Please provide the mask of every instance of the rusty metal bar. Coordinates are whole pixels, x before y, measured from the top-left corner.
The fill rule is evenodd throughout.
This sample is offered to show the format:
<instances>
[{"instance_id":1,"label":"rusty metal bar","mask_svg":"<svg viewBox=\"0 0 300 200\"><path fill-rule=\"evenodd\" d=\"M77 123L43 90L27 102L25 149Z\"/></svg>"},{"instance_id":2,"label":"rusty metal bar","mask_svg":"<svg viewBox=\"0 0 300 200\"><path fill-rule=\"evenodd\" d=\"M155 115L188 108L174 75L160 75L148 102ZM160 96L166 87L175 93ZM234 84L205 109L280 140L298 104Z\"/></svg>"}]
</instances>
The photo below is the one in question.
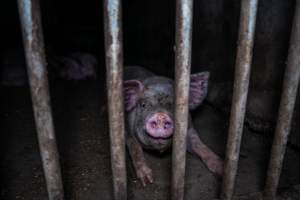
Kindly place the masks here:
<instances>
[{"instance_id":1,"label":"rusty metal bar","mask_svg":"<svg viewBox=\"0 0 300 200\"><path fill-rule=\"evenodd\" d=\"M290 43L289 52L287 60L287 67L285 73L283 84L280 106L279 111L271 153L267 175L266 184L264 190L264 199L269 200L276 198L276 193L280 177L286 146L290 129L291 122L298 89L300 74L300 8L300 1L296 0L296 4L294 20L292 29Z\"/></svg>"},{"instance_id":2,"label":"rusty metal bar","mask_svg":"<svg viewBox=\"0 0 300 200\"><path fill-rule=\"evenodd\" d=\"M18 0L18 6L22 29L27 65L27 70L29 78L34 114L37 132L40 151L47 187L48 195L50 200L63 200L64 196L59 159L54 130L51 108L48 84L44 46L41 21L39 1L37 0Z\"/></svg>"},{"instance_id":3,"label":"rusty metal bar","mask_svg":"<svg viewBox=\"0 0 300 200\"><path fill-rule=\"evenodd\" d=\"M113 178L114 198L116 200L123 200L127 199L127 182L126 171L125 148L124 114L123 103L123 91L122 87L123 79L123 56L122 33L122 17L121 4L120 0L104 0L104 23L105 37L106 59L107 82L109 125L110 136L111 154L111 162Z\"/></svg>"},{"instance_id":4,"label":"rusty metal bar","mask_svg":"<svg viewBox=\"0 0 300 200\"><path fill-rule=\"evenodd\" d=\"M175 91L176 95L175 100L175 131L173 141L172 166L172 189L171 187L172 200L183 200L184 196L184 180L185 176L186 156L186 151L182 151L186 148L186 138L188 126L188 109L189 99L190 71L191 57L192 35L193 7L193 0L176 0L176 42L175 65Z\"/></svg>"},{"instance_id":5,"label":"rusty metal bar","mask_svg":"<svg viewBox=\"0 0 300 200\"><path fill-rule=\"evenodd\" d=\"M251 65L252 57L252 53L255 29L256 17L258 0L242 0L241 3L240 18L239 33L237 54L233 95L231 111L230 122L227 144L226 149L226 154L224 170L224 174L222 186L221 199L226 200L231 200L234 192L235 181L238 165L240 147L243 130L243 126L246 106L247 99Z\"/></svg>"}]
</instances>

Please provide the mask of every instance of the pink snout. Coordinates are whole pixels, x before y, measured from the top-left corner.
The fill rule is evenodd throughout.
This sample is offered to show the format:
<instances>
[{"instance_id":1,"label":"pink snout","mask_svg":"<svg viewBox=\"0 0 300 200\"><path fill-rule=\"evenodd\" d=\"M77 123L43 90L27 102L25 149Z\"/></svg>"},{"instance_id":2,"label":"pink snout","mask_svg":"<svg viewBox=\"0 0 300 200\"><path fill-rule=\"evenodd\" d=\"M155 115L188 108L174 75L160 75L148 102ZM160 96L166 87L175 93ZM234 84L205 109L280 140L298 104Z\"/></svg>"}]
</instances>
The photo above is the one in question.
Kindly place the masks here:
<instances>
[{"instance_id":1,"label":"pink snout","mask_svg":"<svg viewBox=\"0 0 300 200\"><path fill-rule=\"evenodd\" d=\"M167 138L171 136L173 134L174 126L173 120L171 118L168 114L162 112L158 112L151 115L150 116L146 121L146 131L151 137L156 138Z\"/></svg>"}]
</instances>

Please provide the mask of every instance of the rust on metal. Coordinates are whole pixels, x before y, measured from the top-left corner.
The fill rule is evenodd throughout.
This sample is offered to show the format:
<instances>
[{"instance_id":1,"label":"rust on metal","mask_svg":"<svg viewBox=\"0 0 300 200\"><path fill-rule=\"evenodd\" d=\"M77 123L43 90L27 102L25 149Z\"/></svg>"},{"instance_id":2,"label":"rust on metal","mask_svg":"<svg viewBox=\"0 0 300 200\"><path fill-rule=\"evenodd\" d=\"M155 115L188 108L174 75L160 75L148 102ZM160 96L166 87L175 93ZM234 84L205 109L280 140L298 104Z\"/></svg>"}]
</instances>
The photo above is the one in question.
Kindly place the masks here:
<instances>
[{"instance_id":1,"label":"rust on metal","mask_svg":"<svg viewBox=\"0 0 300 200\"><path fill-rule=\"evenodd\" d=\"M221 200L228 200L232 199L234 191L235 180L238 166L240 147L243 129L244 119L247 99L251 65L252 57L252 53L255 29L256 17L258 0L241 0L240 20L239 31L238 46L236 60L236 64L234 85L230 121L229 130L227 143L223 182L222 185Z\"/></svg>"},{"instance_id":2,"label":"rust on metal","mask_svg":"<svg viewBox=\"0 0 300 200\"><path fill-rule=\"evenodd\" d=\"M276 193L280 177L284 156L292 119L294 107L296 99L299 82L300 74L300 8L300 1L297 0L296 3L295 13L291 35L290 43L289 52L287 60L287 67L285 71L281 98L278 117L275 132L271 153L267 175L266 184L264 190L264 199L269 200L276 198Z\"/></svg>"},{"instance_id":3,"label":"rust on metal","mask_svg":"<svg viewBox=\"0 0 300 200\"><path fill-rule=\"evenodd\" d=\"M47 187L48 195L50 200L64 200L64 195L59 160L59 156L57 148L52 116L51 107L48 84L45 55L40 12L39 1L37 0L18 0L19 13L21 22L26 58L32 101L36 127L37 131L40 151Z\"/></svg>"},{"instance_id":4,"label":"rust on metal","mask_svg":"<svg viewBox=\"0 0 300 200\"><path fill-rule=\"evenodd\" d=\"M189 95L190 73L191 56L192 36L193 7L193 0L176 0L176 42L175 65L175 131L173 141L172 166L172 189L171 187L172 200L183 200L184 196L184 180L185 176L186 156L186 151L182 151L186 148L186 138L188 126L188 109Z\"/></svg>"},{"instance_id":5,"label":"rust on metal","mask_svg":"<svg viewBox=\"0 0 300 200\"><path fill-rule=\"evenodd\" d=\"M106 60L106 71L108 99L109 128L110 135L111 157L111 162L113 179L114 199L117 200L123 200L127 199L127 183L126 170L125 147L124 115L123 100L123 58L122 35L122 19L121 4L120 0L104 0L104 24L105 38Z\"/></svg>"}]
</instances>

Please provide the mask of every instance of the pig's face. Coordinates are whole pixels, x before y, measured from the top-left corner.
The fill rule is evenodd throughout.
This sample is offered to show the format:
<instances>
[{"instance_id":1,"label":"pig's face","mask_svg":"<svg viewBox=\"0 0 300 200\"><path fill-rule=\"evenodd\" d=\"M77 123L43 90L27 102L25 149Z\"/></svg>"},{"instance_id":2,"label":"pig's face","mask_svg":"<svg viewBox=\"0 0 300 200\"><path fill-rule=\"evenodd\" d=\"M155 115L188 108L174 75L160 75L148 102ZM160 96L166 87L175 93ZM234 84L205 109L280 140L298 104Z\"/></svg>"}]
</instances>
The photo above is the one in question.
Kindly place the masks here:
<instances>
[{"instance_id":1,"label":"pig's face","mask_svg":"<svg viewBox=\"0 0 300 200\"><path fill-rule=\"evenodd\" d=\"M135 116L134 131L139 141L147 148L162 151L169 147L171 143L171 139L173 132L174 128L173 119L173 99L174 95L173 90L173 84L171 80L161 77L153 77L144 81L141 92L135 105L133 109Z\"/></svg>"},{"instance_id":2,"label":"pig's face","mask_svg":"<svg viewBox=\"0 0 300 200\"><path fill-rule=\"evenodd\" d=\"M147 79L142 82L134 80L125 81L124 85L125 95L125 108L130 118L130 131L133 132L139 141L145 148L157 150L161 152L167 149L171 144L174 131L174 120L173 116L174 108L174 86L173 81L167 78L154 76ZM196 108L203 100L207 92L207 85L209 74L207 72L191 75L190 96L189 107L192 109Z\"/></svg>"}]
</instances>

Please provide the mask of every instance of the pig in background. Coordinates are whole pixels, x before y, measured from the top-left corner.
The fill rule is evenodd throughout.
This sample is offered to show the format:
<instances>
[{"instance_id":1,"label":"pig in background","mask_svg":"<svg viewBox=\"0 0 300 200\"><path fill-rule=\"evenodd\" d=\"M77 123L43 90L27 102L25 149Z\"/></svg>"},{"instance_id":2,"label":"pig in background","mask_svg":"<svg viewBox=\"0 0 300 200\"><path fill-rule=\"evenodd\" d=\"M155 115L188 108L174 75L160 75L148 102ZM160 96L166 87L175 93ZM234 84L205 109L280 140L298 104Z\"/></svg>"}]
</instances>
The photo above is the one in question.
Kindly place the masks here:
<instances>
[{"instance_id":1,"label":"pig in background","mask_svg":"<svg viewBox=\"0 0 300 200\"><path fill-rule=\"evenodd\" d=\"M92 79L96 79L96 70L98 63L96 57L88 53L80 52L73 52L75 53L68 54L64 56L47 56L47 63L48 61L47 69L49 73L50 78L55 78L63 80L72 81L78 81ZM26 85L28 81L26 67L26 62L23 49L11 49L2 54L0 61L0 82L1 86L11 87L18 86L22 86Z\"/></svg>"},{"instance_id":2,"label":"pig in background","mask_svg":"<svg viewBox=\"0 0 300 200\"><path fill-rule=\"evenodd\" d=\"M174 84L171 79L164 77L155 75L149 71L141 67L135 66L125 67L124 74L124 101L126 113L126 142L137 176L141 181L144 187L148 183L152 183L153 179L152 172L145 161L143 149L147 149L162 152L171 147L172 141L172 136L174 132ZM220 177L223 172L223 161L208 147L202 142L197 131L193 126L190 114L189 119L187 138L187 150L201 159L209 170ZM190 110L197 108L203 101L207 94L209 72L202 72L191 75L189 103Z\"/></svg>"},{"instance_id":3,"label":"pig in background","mask_svg":"<svg viewBox=\"0 0 300 200\"><path fill-rule=\"evenodd\" d=\"M65 56L54 56L50 59L49 60L49 64L55 75L61 79L66 80L70 80L75 81L91 79L96 79L96 68L98 64L96 57L90 54L81 52L76 52Z\"/></svg>"}]
</instances>

